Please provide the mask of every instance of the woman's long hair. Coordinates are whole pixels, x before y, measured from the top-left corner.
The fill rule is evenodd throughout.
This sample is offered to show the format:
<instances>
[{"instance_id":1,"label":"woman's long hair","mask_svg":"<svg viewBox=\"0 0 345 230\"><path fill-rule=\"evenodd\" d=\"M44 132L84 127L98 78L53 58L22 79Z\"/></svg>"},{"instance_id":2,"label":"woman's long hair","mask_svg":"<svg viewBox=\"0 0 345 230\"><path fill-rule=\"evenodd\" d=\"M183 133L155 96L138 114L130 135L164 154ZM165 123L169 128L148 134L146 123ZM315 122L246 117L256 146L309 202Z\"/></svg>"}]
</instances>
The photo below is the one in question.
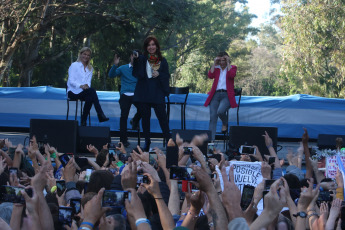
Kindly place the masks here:
<instances>
[{"instance_id":1,"label":"woman's long hair","mask_svg":"<svg viewBox=\"0 0 345 230\"><path fill-rule=\"evenodd\" d=\"M149 54L149 52L148 54L147 48L150 42L153 40L156 46L156 55L158 56L159 60L162 60L163 58L160 50L160 46L158 41L156 37L151 35L152 36L149 36L145 39L143 48L144 52L144 54L147 58Z\"/></svg>"},{"instance_id":2,"label":"woman's long hair","mask_svg":"<svg viewBox=\"0 0 345 230\"><path fill-rule=\"evenodd\" d=\"M90 48L88 47L83 47L79 52L77 62L81 62L81 57L82 53L86 52L84 51L89 51L91 56L92 54L92 52ZM90 63L90 59L87 64L87 67L91 72L92 68L92 67Z\"/></svg>"}]
</instances>

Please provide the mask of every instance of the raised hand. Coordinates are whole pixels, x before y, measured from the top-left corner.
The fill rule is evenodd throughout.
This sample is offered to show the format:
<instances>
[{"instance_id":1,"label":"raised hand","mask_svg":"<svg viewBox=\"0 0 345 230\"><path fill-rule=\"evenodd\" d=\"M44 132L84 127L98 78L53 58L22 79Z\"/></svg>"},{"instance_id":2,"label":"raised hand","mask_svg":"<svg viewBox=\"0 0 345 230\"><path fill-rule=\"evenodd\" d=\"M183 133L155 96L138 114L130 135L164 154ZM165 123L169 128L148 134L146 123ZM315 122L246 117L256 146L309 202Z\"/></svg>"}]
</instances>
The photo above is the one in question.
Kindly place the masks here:
<instances>
[{"instance_id":1,"label":"raised hand","mask_svg":"<svg viewBox=\"0 0 345 230\"><path fill-rule=\"evenodd\" d=\"M116 54L115 53L114 60L114 65L117 66L118 66L120 61L120 57Z\"/></svg>"},{"instance_id":2,"label":"raised hand","mask_svg":"<svg viewBox=\"0 0 345 230\"><path fill-rule=\"evenodd\" d=\"M304 132L302 136L302 143L304 144L308 144L309 138L308 132L306 128L302 128L304 129Z\"/></svg>"},{"instance_id":3,"label":"raised hand","mask_svg":"<svg viewBox=\"0 0 345 230\"><path fill-rule=\"evenodd\" d=\"M227 176L225 167L223 167L221 171L224 185L224 191L227 191L223 193L222 194L222 199L223 203L228 215L229 220L231 220L237 217L242 217L243 215L240 204L241 198L241 193L239 189L236 185L234 181L234 168L233 164L230 168L229 173L229 177Z\"/></svg>"},{"instance_id":4,"label":"raised hand","mask_svg":"<svg viewBox=\"0 0 345 230\"><path fill-rule=\"evenodd\" d=\"M137 178L137 165L136 161L134 161L126 165L121 174L121 183L124 190L130 189L131 188L135 189L136 188Z\"/></svg>"},{"instance_id":5,"label":"raised hand","mask_svg":"<svg viewBox=\"0 0 345 230\"><path fill-rule=\"evenodd\" d=\"M89 152L95 153L93 154L98 155L99 152L98 152L97 148L94 148L96 147L91 144L87 145L86 147Z\"/></svg>"},{"instance_id":6,"label":"raised hand","mask_svg":"<svg viewBox=\"0 0 345 230\"><path fill-rule=\"evenodd\" d=\"M273 142L268 133L267 132L266 130L264 135L261 135L264 137L266 146L268 147L272 147L273 146Z\"/></svg>"}]
</instances>

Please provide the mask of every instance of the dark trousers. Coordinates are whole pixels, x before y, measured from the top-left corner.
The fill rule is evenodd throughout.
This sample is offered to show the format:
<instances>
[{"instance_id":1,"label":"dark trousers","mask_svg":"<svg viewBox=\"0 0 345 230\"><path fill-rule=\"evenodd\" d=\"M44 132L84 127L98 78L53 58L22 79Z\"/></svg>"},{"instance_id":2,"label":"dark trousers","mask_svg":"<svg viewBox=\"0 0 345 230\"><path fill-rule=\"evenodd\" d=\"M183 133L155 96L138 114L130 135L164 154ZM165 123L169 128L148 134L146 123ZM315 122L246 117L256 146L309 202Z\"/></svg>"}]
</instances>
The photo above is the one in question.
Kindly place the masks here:
<instances>
[{"instance_id":1,"label":"dark trousers","mask_svg":"<svg viewBox=\"0 0 345 230\"><path fill-rule=\"evenodd\" d=\"M137 109L137 113L135 115L133 119L133 124L138 124L141 118L141 116L137 105L135 104L137 103L133 103L133 96L128 96L124 94L121 94L119 102L121 111L120 124L120 141L123 142L123 143L128 141L127 134L127 121L130 110L132 104L134 104Z\"/></svg>"},{"instance_id":2,"label":"dark trousers","mask_svg":"<svg viewBox=\"0 0 345 230\"><path fill-rule=\"evenodd\" d=\"M103 113L103 111L99 103L98 97L96 92L95 89L91 88L87 88L89 89L84 90L80 93L79 94L75 94L69 90L68 95L69 98L74 100L78 99L83 100L85 101L84 105L83 112L81 119L81 121L86 121L87 119L87 117L90 112L92 105L93 104L98 115L102 115Z\"/></svg>"},{"instance_id":3,"label":"dark trousers","mask_svg":"<svg viewBox=\"0 0 345 230\"><path fill-rule=\"evenodd\" d=\"M151 112L151 108L153 108L157 117L165 139L168 140L170 137L169 125L168 123L166 111L165 106L165 104L144 103L142 103L138 106L140 107L140 112L142 116L142 121L143 133L145 140L145 142L150 142L150 124Z\"/></svg>"}]
</instances>

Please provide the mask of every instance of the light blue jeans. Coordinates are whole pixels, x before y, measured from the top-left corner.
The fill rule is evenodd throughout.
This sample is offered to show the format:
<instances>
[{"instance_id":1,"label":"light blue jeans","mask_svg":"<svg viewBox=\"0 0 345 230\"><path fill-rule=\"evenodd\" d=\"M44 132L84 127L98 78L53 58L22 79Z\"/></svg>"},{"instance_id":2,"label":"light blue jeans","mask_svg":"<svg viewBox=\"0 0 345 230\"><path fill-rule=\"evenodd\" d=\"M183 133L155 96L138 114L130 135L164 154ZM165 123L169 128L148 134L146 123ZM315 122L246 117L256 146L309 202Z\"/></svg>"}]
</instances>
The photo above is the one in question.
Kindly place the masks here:
<instances>
[{"instance_id":1,"label":"light blue jeans","mask_svg":"<svg viewBox=\"0 0 345 230\"><path fill-rule=\"evenodd\" d=\"M209 129L212 133L212 140L216 140L215 139L217 124L218 116L221 120L223 125L227 126L228 124L227 116L226 115L226 111L228 111L230 107L230 103L228 97L227 92L215 92L214 96L213 96L209 106L210 108L210 118Z\"/></svg>"}]
</instances>

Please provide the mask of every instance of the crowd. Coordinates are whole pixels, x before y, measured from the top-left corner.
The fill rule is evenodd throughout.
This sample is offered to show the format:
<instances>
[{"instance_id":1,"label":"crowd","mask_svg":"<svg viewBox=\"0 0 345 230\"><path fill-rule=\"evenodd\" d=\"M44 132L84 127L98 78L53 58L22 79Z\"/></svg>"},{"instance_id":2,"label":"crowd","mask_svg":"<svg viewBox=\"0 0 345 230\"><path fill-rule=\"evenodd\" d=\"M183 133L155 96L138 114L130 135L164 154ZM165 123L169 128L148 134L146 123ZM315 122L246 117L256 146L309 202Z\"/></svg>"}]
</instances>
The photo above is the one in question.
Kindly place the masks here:
<instances>
[{"instance_id":1,"label":"crowd","mask_svg":"<svg viewBox=\"0 0 345 230\"><path fill-rule=\"evenodd\" d=\"M229 153L222 153L215 149L211 158L202 153L199 148L208 137L204 135L195 136L190 143L184 142L177 134L176 141L169 140L167 148L177 149L175 153L178 158L178 167L191 167L191 172L187 170L189 181L180 181L172 171L174 167L167 167L167 154L157 148L145 153L139 146L130 153L121 143L117 146L106 144L100 151L90 144L87 149L94 155L94 159L74 156L58 152L58 146L53 147L48 144L40 147L34 136L30 141L30 145L25 147L20 144L15 146L7 139L0 142L0 186L0 229L82 229L86 230L97 229L103 230L146 229L232 229L249 229L253 230L270 229L328 229L342 229L345 214L342 210L344 195L343 175L338 171L335 181L324 176L318 169L316 161L311 160L308 143L308 134L306 129L302 137L301 147L295 157L292 152L288 154L289 165L283 176L282 161L278 158L268 133L262 135L271 156L262 156L256 146L256 154L251 156L244 154L236 157ZM243 207L243 195L234 180L234 166L237 161L258 161L261 166L262 181L257 184L249 198L249 204ZM306 168L305 176L301 168L301 161L304 157ZM185 147L191 147L191 153L185 154ZM274 161L268 164L269 157L274 157ZM273 180L272 184L267 187L267 182Z\"/></svg>"}]
</instances>

